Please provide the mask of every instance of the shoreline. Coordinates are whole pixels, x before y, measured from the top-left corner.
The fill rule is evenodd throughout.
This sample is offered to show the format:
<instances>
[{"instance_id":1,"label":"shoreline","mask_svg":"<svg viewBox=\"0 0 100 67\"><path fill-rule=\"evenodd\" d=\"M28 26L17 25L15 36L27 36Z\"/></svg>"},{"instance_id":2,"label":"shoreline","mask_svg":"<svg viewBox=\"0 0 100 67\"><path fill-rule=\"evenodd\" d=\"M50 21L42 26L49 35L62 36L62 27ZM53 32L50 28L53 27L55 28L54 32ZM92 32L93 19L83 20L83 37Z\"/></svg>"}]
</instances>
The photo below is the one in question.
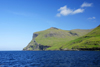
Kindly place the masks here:
<instances>
[{"instance_id":1,"label":"shoreline","mask_svg":"<svg viewBox=\"0 0 100 67\"><path fill-rule=\"evenodd\" d=\"M100 50L21 50L24 51L100 51Z\"/></svg>"}]
</instances>

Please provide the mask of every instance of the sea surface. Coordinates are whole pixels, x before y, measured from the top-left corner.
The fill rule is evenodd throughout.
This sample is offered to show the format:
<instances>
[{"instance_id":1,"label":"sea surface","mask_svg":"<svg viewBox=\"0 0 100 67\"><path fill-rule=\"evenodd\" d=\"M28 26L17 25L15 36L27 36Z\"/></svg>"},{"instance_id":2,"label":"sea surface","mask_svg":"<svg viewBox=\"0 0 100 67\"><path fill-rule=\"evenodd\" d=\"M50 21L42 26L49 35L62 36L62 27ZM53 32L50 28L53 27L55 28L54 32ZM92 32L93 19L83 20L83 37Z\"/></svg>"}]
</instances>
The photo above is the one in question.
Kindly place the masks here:
<instances>
[{"instance_id":1,"label":"sea surface","mask_svg":"<svg viewBox=\"0 0 100 67\"><path fill-rule=\"evenodd\" d=\"M0 51L0 67L100 67L100 51Z\"/></svg>"}]
</instances>

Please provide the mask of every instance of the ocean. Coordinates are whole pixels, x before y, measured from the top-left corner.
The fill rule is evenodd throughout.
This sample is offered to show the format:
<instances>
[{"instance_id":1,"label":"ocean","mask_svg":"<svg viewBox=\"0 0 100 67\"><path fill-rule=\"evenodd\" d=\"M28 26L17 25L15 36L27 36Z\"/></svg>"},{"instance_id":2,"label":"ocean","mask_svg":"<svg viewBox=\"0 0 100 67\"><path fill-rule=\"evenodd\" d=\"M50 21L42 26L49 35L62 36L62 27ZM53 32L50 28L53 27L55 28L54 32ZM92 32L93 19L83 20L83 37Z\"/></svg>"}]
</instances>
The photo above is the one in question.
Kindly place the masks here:
<instances>
[{"instance_id":1,"label":"ocean","mask_svg":"<svg viewBox=\"0 0 100 67\"><path fill-rule=\"evenodd\" d=\"M100 67L100 51L0 51L0 67Z\"/></svg>"}]
</instances>

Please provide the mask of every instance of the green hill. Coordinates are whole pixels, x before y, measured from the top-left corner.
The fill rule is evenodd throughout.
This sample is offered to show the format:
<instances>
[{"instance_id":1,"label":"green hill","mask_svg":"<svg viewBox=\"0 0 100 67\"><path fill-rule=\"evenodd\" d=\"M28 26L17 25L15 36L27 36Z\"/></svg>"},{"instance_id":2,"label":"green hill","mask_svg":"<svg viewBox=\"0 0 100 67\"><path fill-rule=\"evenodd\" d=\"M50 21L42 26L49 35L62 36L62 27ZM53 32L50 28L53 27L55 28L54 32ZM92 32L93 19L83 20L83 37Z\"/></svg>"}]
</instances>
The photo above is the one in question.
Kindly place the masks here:
<instances>
[{"instance_id":1,"label":"green hill","mask_svg":"<svg viewBox=\"0 0 100 67\"><path fill-rule=\"evenodd\" d=\"M67 50L72 50L73 49L78 50L76 49L81 50L100 50L100 25L87 34L81 37L76 39L69 42L65 45L62 46L62 49Z\"/></svg>"},{"instance_id":2,"label":"green hill","mask_svg":"<svg viewBox=\"0 0 100 67\"><path fill-rule=\"evenodd\" d=\"M67 31L69 30L63 30L53 27L52 27L48 29L43 31L37 32L36 31L33 35L33 39L31 41L23 50L60 50L63 45L67 46L65 44L72 40L73 40L82 36L90 32L92 29L90 30L84 30L78 29ZM65 48L64 46L63 48Z\"/></svg>"}]
</instances>

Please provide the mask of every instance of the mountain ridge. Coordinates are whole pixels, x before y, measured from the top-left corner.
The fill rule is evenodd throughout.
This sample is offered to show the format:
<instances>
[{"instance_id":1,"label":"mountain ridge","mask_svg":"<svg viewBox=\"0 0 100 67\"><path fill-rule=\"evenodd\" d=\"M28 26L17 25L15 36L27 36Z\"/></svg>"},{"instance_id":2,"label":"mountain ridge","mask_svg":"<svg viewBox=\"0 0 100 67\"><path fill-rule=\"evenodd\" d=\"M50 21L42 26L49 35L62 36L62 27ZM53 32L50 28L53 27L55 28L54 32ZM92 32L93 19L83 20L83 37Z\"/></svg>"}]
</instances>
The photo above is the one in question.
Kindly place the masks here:
<instances>
[{"instance_id":1,"label":"mountain ridge","mask_svg":"<svg viewBox=\"0 0 100 67\"><path fill-rule=\"evenodd\" d=\"M70 41L80 37L90 32L92 29L88 30L79 29L79 32L77 28L77 31L73 30L65 30L59 29L55 27L51 27L51 28L41 31L33 33L33 37L31 41L23 50L60 50L61 47Z\"/></svg>"}]
</instances>

